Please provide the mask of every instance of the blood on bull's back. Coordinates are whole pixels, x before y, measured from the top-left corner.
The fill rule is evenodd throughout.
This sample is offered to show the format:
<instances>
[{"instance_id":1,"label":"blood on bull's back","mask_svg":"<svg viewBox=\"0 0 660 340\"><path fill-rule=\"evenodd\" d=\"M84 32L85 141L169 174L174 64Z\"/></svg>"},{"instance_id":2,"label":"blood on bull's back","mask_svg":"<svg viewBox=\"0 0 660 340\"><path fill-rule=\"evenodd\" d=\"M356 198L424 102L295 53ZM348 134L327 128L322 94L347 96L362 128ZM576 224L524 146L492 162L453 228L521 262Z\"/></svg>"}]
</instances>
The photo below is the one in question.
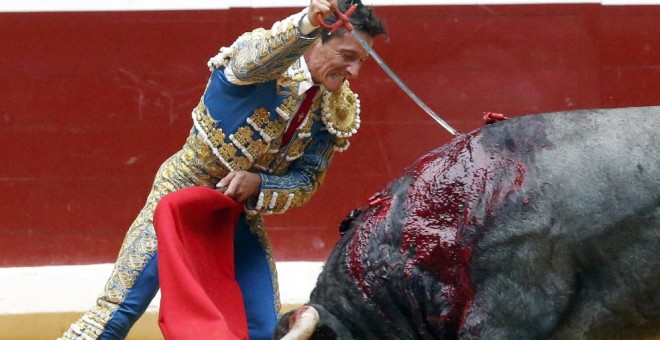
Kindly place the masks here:
<instances>
[{"instance_id":1,"label":"blood on bull's back","mask_svg":"<svg viewBox=\"0 0 660 340\"><path fill-rule=\"evenodd\" d=\"M660 240L660 123L660 107L649 107L530 115L497 123L464 135L420 158L402 176L377 194L354 221L329 258L309 301L320 313L316 334L333 334L341 338L524 338L639 337L660 335L660 259L655 253Z\"/></svg>"}]
</instances>

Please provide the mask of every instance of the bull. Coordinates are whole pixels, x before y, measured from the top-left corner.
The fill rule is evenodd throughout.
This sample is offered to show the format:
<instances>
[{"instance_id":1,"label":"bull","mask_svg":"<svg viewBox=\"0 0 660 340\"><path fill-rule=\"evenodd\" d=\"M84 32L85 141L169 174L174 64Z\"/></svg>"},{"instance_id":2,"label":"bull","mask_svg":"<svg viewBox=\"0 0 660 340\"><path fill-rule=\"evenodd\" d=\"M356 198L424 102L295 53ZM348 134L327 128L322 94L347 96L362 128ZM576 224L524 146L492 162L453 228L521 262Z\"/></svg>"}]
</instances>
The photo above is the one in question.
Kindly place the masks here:
<instances>
[{"instance_id":1,"label":"bull","mask_svg":"<svg viewBox=\"0 0 660 340\"><path fill-rule=\"evenodd\" d=\"M324 339L526 339L643 338L660 336L660 162L660 107L574 111L529 115L493 124L459 136L417 160L398 178L372 197L359 215L346 221L347 229L331 253L306 305L281 317L274 337Z\"/></svg>"}]
</instances>

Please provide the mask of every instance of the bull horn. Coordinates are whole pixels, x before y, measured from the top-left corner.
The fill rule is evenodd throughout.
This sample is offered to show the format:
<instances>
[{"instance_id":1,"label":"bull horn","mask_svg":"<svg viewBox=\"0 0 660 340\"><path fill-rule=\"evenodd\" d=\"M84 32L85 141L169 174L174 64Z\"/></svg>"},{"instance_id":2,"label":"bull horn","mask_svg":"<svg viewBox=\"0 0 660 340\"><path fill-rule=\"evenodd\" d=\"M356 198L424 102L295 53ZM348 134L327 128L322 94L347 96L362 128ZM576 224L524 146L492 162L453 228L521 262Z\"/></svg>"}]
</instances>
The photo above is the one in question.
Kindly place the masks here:
<instances>
[{"instance_id":1,"label":"bull horn","mask_svg":"<svg viewBox=\"0 0 660 340\"><path fill-rule=\"evenodd\" d=\"M289 320L289 332L280 340L305 340L310 338L313 334L320 318L317 310L311 306L304 306L294 312L294 313Z\"/></svg>"}]
</instances>

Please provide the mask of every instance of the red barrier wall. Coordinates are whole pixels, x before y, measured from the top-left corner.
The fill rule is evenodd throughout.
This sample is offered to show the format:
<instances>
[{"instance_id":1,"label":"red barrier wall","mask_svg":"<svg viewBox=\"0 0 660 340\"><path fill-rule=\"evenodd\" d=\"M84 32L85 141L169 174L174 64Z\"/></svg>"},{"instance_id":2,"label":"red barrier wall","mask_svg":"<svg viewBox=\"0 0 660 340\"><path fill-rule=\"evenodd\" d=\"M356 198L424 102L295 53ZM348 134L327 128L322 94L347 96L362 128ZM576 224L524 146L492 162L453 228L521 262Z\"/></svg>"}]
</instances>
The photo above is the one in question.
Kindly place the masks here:
<instances>
[{"instance_id":1,"label":"red barrier wall","mask_svg":"<svg viewBox=\"0 0 660 340\"><path fill-rule=\"evenodd\" d=\"M202 92L209 74L205 63L221 46L230 44L238 34L258 26L269 26L295 9L233 9L225 11L30 13L0 13L0 109L0 266L22 266L113 262L126 230L143 204L158 165L181 146L191 126L190 113ZM592 4L557 5L447 6L381 7L375 11L387 20L392 41L376 41L381 56L417 94L457 130L466 132L481 126L481 112L492 111L513 115L585 108L660 105L660 6L603 6ZM277 260L323 260L338 238L337 225L350 210L364 205L368 197L399 175L403 168L428 151L448 141L451 136L424 114L372 61L363 68L360 79L353 83L363 103L363 124L349 151L336 157L324 185L310 203L283 216L266 217Z\"/></svg>"}]
</instances>

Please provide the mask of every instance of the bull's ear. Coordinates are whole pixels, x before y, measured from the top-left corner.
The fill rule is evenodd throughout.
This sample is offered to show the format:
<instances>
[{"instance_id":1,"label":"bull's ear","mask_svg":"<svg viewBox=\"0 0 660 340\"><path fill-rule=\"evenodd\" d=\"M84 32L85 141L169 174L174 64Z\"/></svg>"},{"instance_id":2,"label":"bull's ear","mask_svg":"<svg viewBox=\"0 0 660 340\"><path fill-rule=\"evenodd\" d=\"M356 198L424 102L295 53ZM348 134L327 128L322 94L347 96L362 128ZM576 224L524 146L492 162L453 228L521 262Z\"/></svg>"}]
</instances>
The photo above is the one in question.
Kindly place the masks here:
<instances>
[{"instance_id":1,"label":"bull's ear","mask_svg":"<svg viewBox=\"0 0 660 340\"><path fill-rule=\"evenodd\" d=\"M340 235L342 236L351 228L352 224L353 221L361 214L362 210L358 209L356 209L351 211L347 217L340 223L339 228Z\"/></svg>"}]
</instances>

